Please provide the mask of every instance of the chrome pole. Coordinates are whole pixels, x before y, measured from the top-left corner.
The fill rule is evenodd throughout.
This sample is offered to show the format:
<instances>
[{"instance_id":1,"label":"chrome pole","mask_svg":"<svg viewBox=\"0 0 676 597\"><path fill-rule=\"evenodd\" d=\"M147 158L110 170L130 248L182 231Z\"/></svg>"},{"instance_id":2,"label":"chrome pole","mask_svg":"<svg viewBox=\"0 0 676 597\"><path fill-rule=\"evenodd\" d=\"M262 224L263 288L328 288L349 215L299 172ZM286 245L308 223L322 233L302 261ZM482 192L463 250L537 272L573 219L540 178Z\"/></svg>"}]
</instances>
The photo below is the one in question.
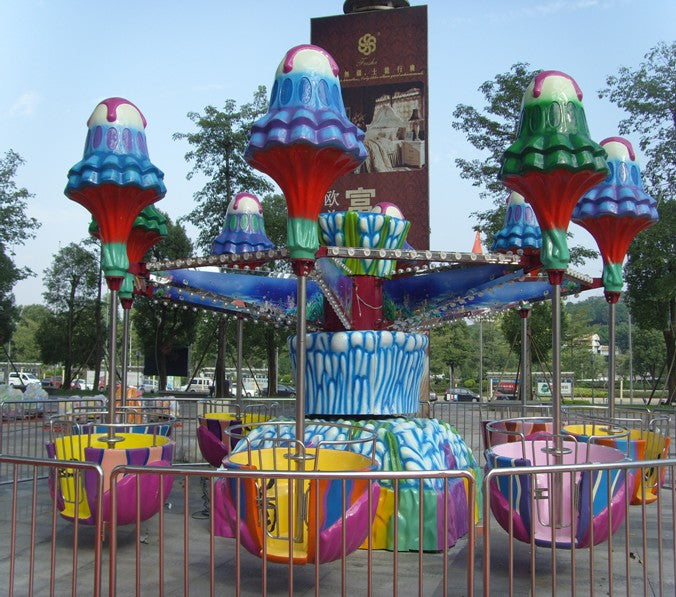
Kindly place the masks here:
<instances>
[{"instance_id":1,"label":"chrome pole","mask_svg":"<svg viewBox=\"0 0 676 597\"><path fill-rule=\"evenodd\" d=\"M520 310L524 309L525 313L519 313L521 320L521 383L520 388L522 408L522 417L526 417L526 408L528 392L528 385L530 382L530 374L529 367L527 367L527 360L528 352L527 348L528 334L528 310L524 306Z\"/></svg>"},{"instance_id":2,"label":"chrome pole","mask_svg":"<svg viewBox=\"0 0 676 597\"><path fill-rule=\"evenodd\" d=\"M616 306L615 302L609 302L609 317L608 321L609 331L609 336L608 385L608 415L611 422L614 418L615 414L615 386L616 364L615 354L616 332L616 327L615 323L616 315Z\"/></svg>"},{"instance_id":3,"label":"chrome pole","mask_svg":"<svg viewBox=\"0 0 676 597\"><path fill-rule=\"evenodd\" d=\"M553 289L552 308L552 384L554 451L554 463L558 465L563 464L563 456L561 432L561 338L560 311L560 282L552 285ZM552 508L554 520L554 528L561 528L563 501L563 483L562 474L554 473L552 477Z\"/></svg>"},{"instance_id":4,"label":"chrome pole","mask_svg":"<svg viewBox=\"0 0 676 597\"><path fill-rule=\"evenodd\" d=\"M237 375L236 404L237 403L238 412L241 413L242 409L243 393L243 317L237 317L237 326L236 330L237 336L236 371Z\"/></svg>"},{"instance_id":5,"label":"chrome pole","mask_svg":"<svg viewBox=\"0 0 676 597\"><path fill-rule=\"evenodd\" d=\"M305 402L306 370L306 309L307 279L306 275L299 275L297 279L297 291L298 295L297 314L297 349L296 347L297 360L296 383L297 383L296 402L296 439L304 445L305 414Z\"/></svg>"},{"instance_id":6,"label":"chrome pole","mask_svg":"<svg viewBox=\"0 0 676 597\"><path fill-rule=\"evenodd\" d=\"M110 300L109 311L109 369L108 392L108 435L98 439L107 442L110 449L114 448L116 443L123 438L115 435L116 411L116 382L115 378L116 366L116 340L117 312L118 290L110 290L109 296Z\"/></svg>"},{"instance_id":7,"label":"chrome pole","mask_svg":"<svg viewBox=\"0 0 676 597\"><path fill-rule=\"evenodd\" d=\"M482 403L483 401L483 317L480 316L479 319L479 398Z\"/></svg>"},{"instance_id":8,"label":"chrome pole","mask_svg":"<svg viewBox=\"0 0 676 597\"><path fill-rule=\"evenodd\" d=\"M297 388L296 397L296 457L295 461L298 470L305 470L305 447L304 443L305 425L305 416L306 348L306 313L307 277L304 272L297 275L297 313L296 360L297 364L296 379ZM305 514L303 510L304 499L303 483L301 479L295 481L294 489L295 497L294 534L297 541L303 541L304 522Z\"/></svg>"},{"instance_id":9,"label":"chrome pole","mask_svg":"<svg viewBox=\"0 0 676 597\"><path fill-rule=\"evenodd\" d=\"M127 390L127 378L129 358L129 346L130 326L129 309L123 308L123 342L121 370L121 404L123 408L126 406Z\"/></svg>"}]
</instances>

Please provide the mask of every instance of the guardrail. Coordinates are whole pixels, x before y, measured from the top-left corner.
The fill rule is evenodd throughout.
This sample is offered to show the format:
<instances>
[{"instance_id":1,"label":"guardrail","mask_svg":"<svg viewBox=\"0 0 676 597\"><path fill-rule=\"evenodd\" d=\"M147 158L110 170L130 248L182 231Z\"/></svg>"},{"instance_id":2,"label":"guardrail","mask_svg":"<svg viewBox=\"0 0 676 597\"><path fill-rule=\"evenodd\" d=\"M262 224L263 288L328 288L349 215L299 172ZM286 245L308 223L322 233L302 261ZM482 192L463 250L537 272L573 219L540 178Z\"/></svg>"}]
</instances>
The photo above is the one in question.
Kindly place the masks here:
<instances>
[{"instance_id":1,"label":"guardrail","mask_svg":"<svg viewBox=\"0 0 676 597\"><path fill-rule=\"evenodd\" d=\"M531 542L520 542L495 523L488 500L484 501L483 523L474 526L476 511L468 507L468 534L448 549L424 550L420 539L414 550L377 551L367 542L366 547L347 555L344 545L346 534L337 533L341 555L334 563L300 565L291 560L277 563L253 556L244 549L238 537L226 538L216 534L218 485L225 478L238 485L256 478L266 486L271 479L341 481L343 496L347 485L364 480L370 487L385 480L394 487L393 503L407 499L400 489L409 484L465 482L468 504L474 504L473 493L478 487L469 473L460 471L344 472L219 471L192 467L152 468L127 466L115 468L110 478L113 489L123 477L149 475L173 476L173 492L160 495L166 506L153 519L118 528L113 518L110 528L81 526L59 518L46 481L40 479L49 469L56 473L66 467L79 473L94 469L101 484L101 470L94 464L0 456L0 464L9 468L13 484L0 486L0 584L7 594L107 594L100 581L107 577L108 595L151 594L275 594L456 595L549 594L674 595L676 572L674 513L676 509L675 459L625 463L492 469L482 482L485 494L495 479L554 474L575 476L589 470L646 472L657 466L665 471L664 484L654 503L635 506L623 505L624 519L611 539L590 548L568 549L536 546ZM401 536L397 525L407 525L407 532L421 536L429 522L421 505L417 517L393 519L393 537ZM18 483L18 469L31 468L30 482ZM235 504L236 528L240 528L243 503ZM202 516L204 494L210 499L206 517ZM138 511L141 498L139 494L134 502Z\"/></svg>"}]
</instances>

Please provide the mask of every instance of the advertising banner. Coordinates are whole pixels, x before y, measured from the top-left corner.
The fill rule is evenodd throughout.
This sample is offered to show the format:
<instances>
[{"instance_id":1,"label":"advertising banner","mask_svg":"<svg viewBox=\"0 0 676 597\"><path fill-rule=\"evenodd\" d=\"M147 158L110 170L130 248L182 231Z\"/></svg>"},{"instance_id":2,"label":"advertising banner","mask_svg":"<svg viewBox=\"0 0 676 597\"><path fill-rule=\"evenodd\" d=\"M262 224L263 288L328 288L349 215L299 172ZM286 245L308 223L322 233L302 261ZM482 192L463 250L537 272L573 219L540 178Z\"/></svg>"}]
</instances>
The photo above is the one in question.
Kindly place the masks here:
<instances>
[{"instance_id":1,"label":"advertising banner","mask_svg":"<svg viewBox=\"0 0 676 597\"><path fill-rule=\"evenodd\" d=\"M390 9L311 19L311 43L324 48L333 56L338 64L344 103L349 119L367 134L364 141L369 157L357 170L340 178L327 193L322 211L367 211L380 202L394 203L412 225L406 241L416 249L429 249L428 112L427 29L427 6Z\"/></svg>"}]
</instances>

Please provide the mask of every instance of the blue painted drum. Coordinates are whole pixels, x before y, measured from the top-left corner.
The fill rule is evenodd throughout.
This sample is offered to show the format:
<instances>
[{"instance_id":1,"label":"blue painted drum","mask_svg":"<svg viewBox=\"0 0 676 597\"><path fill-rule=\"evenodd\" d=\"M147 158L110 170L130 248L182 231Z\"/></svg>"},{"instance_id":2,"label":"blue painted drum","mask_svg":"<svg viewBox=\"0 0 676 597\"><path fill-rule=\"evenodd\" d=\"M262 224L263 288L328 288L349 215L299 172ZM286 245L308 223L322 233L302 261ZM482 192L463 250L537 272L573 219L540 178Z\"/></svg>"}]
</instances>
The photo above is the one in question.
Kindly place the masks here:
<instances>
[{"instance_id":1,"label":"blue painted drum","mask_svg":"<svg viewBox=\"0 0 676 597\"><path fill-rule=\"evenodd\" d=\"M429 340L425 334L368 330L343 332L320 332L307 335L306 388L305 408L308 415L337 416L391 416L417 413L421 384L425 367L425 356ZM292 369L296 370L296 337L292 336L289 340Z\"/></svg>"}]
</instances>

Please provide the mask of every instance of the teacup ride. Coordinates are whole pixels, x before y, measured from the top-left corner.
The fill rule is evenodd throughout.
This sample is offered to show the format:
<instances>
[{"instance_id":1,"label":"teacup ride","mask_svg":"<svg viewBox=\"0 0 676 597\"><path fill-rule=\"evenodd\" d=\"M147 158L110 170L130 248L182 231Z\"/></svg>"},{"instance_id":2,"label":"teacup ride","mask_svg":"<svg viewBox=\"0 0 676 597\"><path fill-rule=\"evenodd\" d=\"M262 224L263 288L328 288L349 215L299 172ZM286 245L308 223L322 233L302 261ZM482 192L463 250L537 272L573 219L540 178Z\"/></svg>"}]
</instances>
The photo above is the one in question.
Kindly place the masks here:
<instances>
[{"instance_id":1,"label":"teacup ride","mask_svg":"<svg viewBox=\"0 0 676 597\"><path fill-rule=\"evenodd\" d=\"M627 487L632 488L633 474L624 470L585 470L553 472L536 472L493 478L489 495L491 511L502 528L511 533L517 540L541 546L569 549L587 547L601 543L617 530L624 519ZM486 437L498 440L510 437L507 441L492 444L486 451L487 470L498 468L557 466L563 468L583 464L604 464L630 461L624 451L596 443L579 441L571 433L555 437L551 432L537 431L527 439L528 423L520 429L509 430L502 420L486 424Z\"/></svg>"},{"instance_id":2,"label":"teacup ride","mask_svg":"<svg viewBox=\"0 0 676 597\"><path fill-rule=\"evenodd\" d=\"M553 422L551 417L523 417L495 420L482 420L481 423L483 440L485 449L489 449L493 447L504 443L517 442L536 439L541 439L550 435L553 430Z\"/></svg>"},{"instance_id":3,"label":"teacup ride","mask_svg":"<svg viewBox=\"0 0 676 597\"><path fill-rule=\"evenodd\" d=\"M156 434L170 437L177 419L168 409L157 405L145 406L136 401L131 404L116 407L116 431L123 431L127 433ZM86 407L74 407L71 412L64 416L51 418L50 425L56 431L61 423L70 424L72 433L83 431L87 433L106 433L109 425L109 412L90 409Z\"/></svg>"},{"instance_id":4,"label":"teacup ride","mask_svg":"<svg viewBox=\"0 0 676 597\"><path fill-rule=\"evenodd\" d=\"M639 418L615 418L611 421L600 421L570 424L563 427L563 431L576 437L578 441L595 443L615 448L627 454L630 459L635 461L664 459L668 457L670 444L668 433L670 421L669 416L658 416L647 421ZM664 484L666 469L659 467L651 467L639 474L635 474L629 502L633 505L648 504L657 500L659 489Z\"/></svg>"},{"instance_id":5,"label":"teacup ride","mask_svg":"<svg viewBox=\"0 0 676 597\"><path fill-rule=\"evenodd\" d=\"M265 422L276 415L278 403L273 401L247 404L241 407L235 402L224 404L220 401L209 402L207 407L210 411L198 416L197 438L200 451L205 460L214 467L220 467L224 458L229 454L234 446L232 439L226 432L229 427L238 425Z\"/></svg>"},{"instance_id":6,"label":"teacup ride","mask_svg":"<svg viewBox=\"0 0 676 597\"><path fill-rule=\"evenodd\" d=\"M51 438L46 447L49 458L64 461L83 461L95 463L103 469L102 522L106 525L112 521L110 480L113 469L120 465L171 467L176 442L169 437L174 417L163 412L129 409L120 411L117 418L120 422L113 424L105 423L108 412L81 412L53 418L50 422ZM145 475L124 475L118 478L116 489L117 493L116 524L121 525L134 524L138 518L143 522L158 513L171 490L173 477L154 473ZM87 525L96 525L96 505L98 498L97 472L86 470L81 476L66 466L49 477L50 492L60 514L65 519Z\"/></svg>"},{"instance_id":7,"label":"teacup ride","mask_svg":"<svg viewBox=\"0 0 676 597\"><path fill-rule=\"evenodd\" d=\"M330 562L357 550L366 539L378 504L380 486L365 479L291 479L269 474L290 471L321 472L371 471L376 468L375 453L376 435L356 426L308 421L306 443L299 441L288 430L288 423L258 423L229 427L225 432L237 442L237 448L223 460L223 469L235 471L258 470L262 476L242 478L230 476L217 480L219 499L225 506L225 521L234 537L239 530L240 543L251 553L272 562L301 564ZM334 440L307 441L312 429L329 426ZM249 432L254 430L262 431L253 441Z\"/></svg>"}]
</instances>

